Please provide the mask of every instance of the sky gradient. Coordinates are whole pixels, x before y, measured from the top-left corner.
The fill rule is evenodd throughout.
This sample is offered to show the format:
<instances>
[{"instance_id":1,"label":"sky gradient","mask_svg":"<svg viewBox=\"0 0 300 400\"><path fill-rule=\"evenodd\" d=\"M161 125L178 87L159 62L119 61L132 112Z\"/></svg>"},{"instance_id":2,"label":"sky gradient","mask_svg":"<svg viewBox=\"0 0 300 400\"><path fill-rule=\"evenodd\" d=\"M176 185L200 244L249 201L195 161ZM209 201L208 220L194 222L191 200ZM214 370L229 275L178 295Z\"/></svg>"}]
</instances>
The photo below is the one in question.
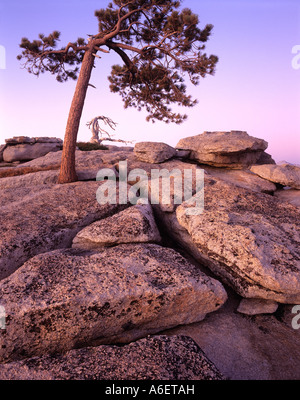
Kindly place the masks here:
<instances>
[{"instance_id":1,"label":"sky gradient","mask_svg":"<svg viewBox=\"0 0 300 400\"><path fill-rule=\"evenodd\" d=\"M131 109L124 110L120 95L110 93L107 77L113 64L120 63L117 55L103 53L101 61L97 59L90 83L97 89L89 88L79 130L78 141L89 141L91 133L86 125L94 116L105 115L118 123L114 136L121 139L139 141L160 141L175 146L181 138L199 134L206 131L246 130L250 135L264 139L270 144L267 150L277 162L282 160L300 164L300 68L296 69L300 62L293 60L297 55L292 53L293 46L300 45L300 0L183 0L182 5L190 8L200 16L200 28L211 22L214 26L213 35L207 43L206 51L219 57L215 75L202 79L199 86L188 85L189 92L200 101L196 107L182 111L188 113L188 120L181 125L145 122L146 113ZM97 20L94 16L94 10L107 7L109 0L54 0L50 1L26 0L0 0L0 45L5 48L5 69L0 69L0 145L7 138L14 136L53 136L63 138L70 105L76 82L58 83L52 74L42 74L38 79L22 68L16 57L21 52L19 46L22 36L37 40L39 32L47 35L54 30L61 31L61 47L78 38L97 33Z\"/></svg>"}]
</instances>

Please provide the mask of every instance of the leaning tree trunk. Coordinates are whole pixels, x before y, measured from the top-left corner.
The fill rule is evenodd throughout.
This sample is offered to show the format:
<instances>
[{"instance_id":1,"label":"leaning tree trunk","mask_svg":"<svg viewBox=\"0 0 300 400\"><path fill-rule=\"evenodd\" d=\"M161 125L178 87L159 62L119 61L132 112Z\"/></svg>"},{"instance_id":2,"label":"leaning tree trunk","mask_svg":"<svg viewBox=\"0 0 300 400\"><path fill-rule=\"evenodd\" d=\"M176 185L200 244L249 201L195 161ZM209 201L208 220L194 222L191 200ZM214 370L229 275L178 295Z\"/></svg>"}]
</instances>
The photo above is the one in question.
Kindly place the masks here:
<instances>
[{"instance_id":1,"label":"leaning tree trunk","mask_svg":"<svg viewBox=\"0 0 300 400\"><path fill-rule=\"evenodd\" d=\"M81 117L85 99L94 63L93 46L91 46L86 52L84 56L75 91L72 101L67 123L64 140L61 167L58 182L61 183L70 183L78 180L75 168L75 156L77 136Z\"/></svg>"}]
</instances>

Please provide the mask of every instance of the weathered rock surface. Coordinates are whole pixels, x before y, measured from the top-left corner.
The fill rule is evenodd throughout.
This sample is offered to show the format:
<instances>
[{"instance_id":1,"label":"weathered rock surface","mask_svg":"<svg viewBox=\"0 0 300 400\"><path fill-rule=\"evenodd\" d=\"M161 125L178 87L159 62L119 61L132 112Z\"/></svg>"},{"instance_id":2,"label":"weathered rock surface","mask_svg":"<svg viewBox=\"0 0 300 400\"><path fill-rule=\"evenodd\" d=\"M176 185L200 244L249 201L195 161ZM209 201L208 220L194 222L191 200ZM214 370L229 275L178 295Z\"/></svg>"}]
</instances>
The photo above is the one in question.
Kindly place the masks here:
<instances>
[{"instance_id":1,"label":"weathered rock surface","mask_svg":"<svg viewBox=\"0 0 300 400\"><path fill-rule=\"evenodd\" d=\"M12 162L16 161L31 160L43 156L48 153L57 151L61 150L62 146L60 143L36 143L32 144L18 144L11 146L6 147L3 153L3 160L6 162Z\"/></svg>"},{"instance_id":2,"label":"weathered rock surface","mask_svg":"<svg viewBox=\"0 0 300 400\"><path fill-rule=\"evenodd\" d=\"M274 194L276 197L282 201L285 201L299 208L300 208L300 192L299 190L289 189L287 190L277 190Z\"/></svg>"},{"instance_id":3,"label":"weathered rock surface","mask_svg":"<svg viewBox=\"0 0 300 400\"><path fill-rule=\"evenodd\" d=\"M292 306L280 304L277 314L249 316L235 312L240 301L239 296L228 290L229 298L223 307L210 315L203 321L189 325L182 326L160 333L168 335L184 335L192 337L207 356L228 379L237 380L300 380L300 329L296 330L292 328L291 320L296 316L291 313Z\"/></svg>"},{"instance_id":4,"label":"weathered rock surface","mask_svg":"<svg viewBox=\"0 0 300 400\"><path fill-rule=\"evenodd\" d=\"M176 155L176 150L172 147L164 143L156 142L140 142L135 145L134 149L134 153L139 160L144 162L153 163L161 163L169 159L170 159Z\"/></svg>"},{"instance_id":5,"label":"weathered rock surface","mask_svg":"<svg viewBox=\"0 0 300 400\"><path fill-rule=\"evenodd\" d=\"M132 191L139 190L142 198L148 198L153 208L159 207L166 212L173 212L176 206L196 193L197 186L201 187L201 178L205 171L196 164L175 159L170 160L159 164L151 164L136 160L135 157L129 156L127 160L127 170L126 174L120 164L115 166L119 172L119 176L128 175L128 183L133 184ZM144 170L144 174L140 173Z\"/></svg>"},{"instance_id":6,"label":"weathered rock surface","mask_svg":"<svg viewBox=\"0 0 300 400\"><path fill-rule=\"evenodd\" d=\"M248 315L268 314L272 314L276 312L278 308L278 303L275 302L271 300L253 299L242 299L237 310L240 313Z\"/></svg>"},{"instance_id":7,"label":"weathered rock surface","mask_svg":"<svg viewBox=\"0 0 300 400\"><path fill-rule=\"evenodd\" d=\"M190 150L191 152L190 158L202 164L206 164L218 167L227 167L233 169L240 169L256 163L262 155L262 152L268 147L268 143L261 139L255 138L242 131L232 131L230 132L205 132L202 134L182 139L179 142L176 146L177 149L182 150Z\"/></svg>"},{"instance_id":8,"label":"weathered rock surface","mask_svg":"<svg viewBox=\"0 0 300 400\"><path fill-rule=\"evenodd\" d=\"M151 171L166 169L166 170L171 171L174 169L179 169L183 174L185 170L194 170L201 168L195 164L194 164L175 159L170 160L157 164L152 164L138 160L131 150L114 151L104 150L90 151L88 152L76 150L76 170L79 175L87 172L94 175L92 179L96 179L97 172L103 168L111 168L115 167L118 172L120 161L127 161L127 173L135 169L142 169L147 173L147 177L151 178ZM41 168L53 166L59 164L61 161L62 152L59 151L54 153L49 153L46 155L37 159L24 163L16 168L33 167L41 167Z\"/></svg>"},{"instance_id":9,"label":"weathered rock surface","mask_svg":"<svg viewBox=\"0 0 300 400\"><path fill-rule=\"evenodd\" d=\"M8 145L26 144L33 144L37 141L33 138L32 138L25 136L16 136L16 137L5 139L5 143Z\"/></svg>"},{"instance_id":10,"label":"weathered rock surface","mask_svg":"<svg viewBox=\"0 0 300 400\"><path fill-rule=\"evenodd\" d=\"M63 144L63 140L59 138L53 137L35 137L19 136L15 136L12 138L5 139L5 143L10 146L20 144L25 144L44 143L57 143L62 145Z\"/></svg>"},{"instance_id":11,"label":"weathered rock surface","mask_svg":"<svg viewBox=\"0 0 300 400\"><path fill-rule=\"evenodd\" d=\"M61 149L60 151L47 153L47 154L43 156L27 162L26 163L22 163L22 165L18 166L18 168L23 167L46 167L59 164L61 163L62 151ZM78 158L78 154L79 154L83 153L79 150L76 150L76 159Z\"/></svg>"},{"instance_id":12,"label":"weathered rock surface","mask_svg":"<svg viewBox=\"0 0 300 400\"><path fill-rule=\"evenodd\" d=\"M122 146L112 145L108 145L106 144L105 146L108 150L113 151L124 151L133 152L134 148L135 147L127 146Z\"/></svg>"},{"instance_id":13,"label":"weathered rock surface","mask_svg":"<svg viewBox=\"0 0 300 400\"><path fill-rule=\"evenodd\" d=\"M202 169L197 164L190 162L183 161L178 159L174 159L168 160L164 162L156 164L153 164L146 162L141 161L137 159L134 154L130 154L123 160L127 162L127 171L128 173L134 170L141 170L145 171L148 179L154 176L153 175L160 171L165 170L171 172L174 170L178 170L184 175L184 170L190 170L194 171L197 169ZM120 166L119 161L115 165L118 170Z\"/></svg>"},{"instance_id":14,"label":"weathered rock surface","mask_svg":"<svg viewBox=\"0 0 300 400\"><path fill-rule=\"evenodd\" d=\"M59 138L53 137L36 137L32 138L34 139L36 143L56 143L63 144L63 140Z\"/></svg>"},{"instance_id":15,"label":"weathered rock surface","mask_svg":"<svg viewBox=\"0 0 300 400\"><path fill-rule=\"evenodd\" d=\"M6 310L6 331L0 331L0 360L5 361L49 353L61 352L89 344L101 344L126 343L171 327L203 320L207 313L215 311L222 306L227 299L227 295L222 285L217 281L205 275L175 251L153 244L130 244L109 248L101 252L82 253L71 249L59 250L38 255L28 261L12 275L0 282L0 292L1 304Z\"/></svg>"},{"instance_id":16,"label":"weathered rock surface","mask_svg":"<svg viewBox=\"0 0 300 400\"><path fill-rule=\"evenodd\" d=\"M193 350L189 348L187 358L178 358L179 346L174 353L168 345L164 354L165 339L159 339L154 346L148 339L139 347L139 342L121 347L100 345L106 342L106 334L113 343L126 343L151 333L172 335L178 334L191 336L220 371L231 379L300 379L300 329L295 328L295 321L300 321L293 306L279 303L299 303L299 211L287 202L299 205L300 190L275 190L274 197L258 193L273 188L274 184L246 170L236 171L184 162L175 158L159 164L152 164L138 160L132 151L123 149L88 152L77 151L77 171L85 179L95 179L97 171L102 168L114 168L118 177L119 162L127 159L129 172L136 167L145 170L144 182L149 188L151 172L164 169L169 172L176 168L181 176L185 170L193 172L192 182L197 170L204 168L211 174L205 174L205 203L204 218L200 221L197 216L180 215L186 221L181 226L174 211L179 204L174 204L175 193L171 188L171 204L166 206L159 200L159 204L152 206L162 236L161 246L141 244L128 244L109 248L101 247L96 250L76 249L58 250L48 253L52 249L70 247L76 234L96 221L122 215L119 230L128 222L121 210L129 205L121 207L101 206L94 202L100 182L55 185L55 171L44 171L16 177L12 180L0 179L0 210L1 214L0 263L7 261L6 267L12 272L27 260L28 270L21 268L0 282L0 306L5 301L8 331L0 329L0 346L5 364L0 364L0 377L12 379L139 379L179 379L178 366L187 379L197 379L198 371L190 356ZM210 287L202 293L201 311L214 305L217 310L198 322L189 323L198 310L195 304L200 295L195 296L197 281L186 263L189 259L200 276L210 281ZM210 277L216 277L233 288L226 287L229 298L222 307L215 301L219 288L214 288ZM61 157L61 151L49 154L25 164L35 163L55 168ZM158 369L171 353L173 369ZM177 249L185 258L184 264L178 257L169 256L170 247ZM272 161L262 150L257 164L267 164ZM10 361L33 356L39 357L15 363ZM177 327L163 332L171 321ZM133 173L130 180L131 185L138 183ZM153 254L153 248L159 249L159 256ZM184 312L192 315L189 320L185 319ZM110 234L116 226L106 227ZM131 346L135 349L126 353ZM5 296L1 291L5 287Z\"/></svg>"},{"instance_id":17,"label":"weathered rock surface","mask_svg":"<svg viewBox=\"0 0 300 400\"><path fill-rule=\"evenodd\" d=\"M153 214L151 204L146 205L138 205L130 207L112 216L96 222L85 228L78 233L73 240L72 248L91 249L102 248L106 246L110 246L123 243L143 243L160 242L161 240L160 234L156 225Z\"/></svg>"},{"instance_id":18,"label":"weathered rock surface","mask_svg":"<svg viewBox=\"0 0 300 400\"><path fill-rule=\"evenodd\" d=\"M213 167L205 166L205 170L211 175L223 180L234 185L255 191L264 193L273 194L277 188L275 184L266 180L247 170L231 170L223 168L217 168Z\"/></svg>"},{"instance_id":19,"label":"weathered rock surface","mask_svg":"<svg viewBox=\"0 0 300 400\"><path fill-rule=\"evenodd\" d=\"M0 180L0 189L15 188L27 186L57 184L58 180L59 172L58 170L50 171L41 171L17 176L2 178Z\"/></svg>"},{"instance_id":20,"label":"weathered rock surface","mask_svg":"<svg viewBox=\"0 0 300 400\"><path fill-rule=\"evenodd\" d=\"M3 162L3 153L6 147L6 145L0 145L0 162Z\"/></svg>"},{"instance_id":21,"label":"weathered rock surface","mask_svg":"<svg viewBox=\"0 0 300 400\"><path fill-rule=\"evenodd\" d=\"M251 167L251 171L261 177L272 182L277 183L284 186L288 186L295 189L300 189L300 167L290 164L283 164L281 165L262 165L258 166L256 165Z\"/></svg>"},{"instance_id":22,"label":"weathered rock surface","mask_svg":"<svg viewBox=\"0 0 300 400\"><path fill-rule=\"evenodd\" d=\"M0 380L189 380L224 380L223 376L192 339L186 336L155 336L142 339L122 347L105 345L72 350L65 354L39 357L0 365Z\"/></svg>"},{"instance_id":23,"label":"weathered rock surface","mask_svg":"<svg viewBox=\"0 0 300 400\"><path fill-rule=\"evenodd\" d=\"M283 303L297 304L300 300L300 227L297 222L300 218L300 214L298 209L289 204L281 202L271 196L236 187L220 181L206 177L205 191L205 211L199 215L188 215L186 209L192 207L184 203L177 208L176 213L180 225L185 228L189 235L184 234L173 225L170 230L174 232L194 256L209 268L226 283L233 287L242 297L267 299Z\"/></svg>"},{"instance_id":24,"label":"weathered rock surface","mask_svg":"<svg viewBox=\"0 0 300 400\"><path fill-rule=\"evenodd\" d=\"M105 168L115 168L114 165L120 161L125 160L132 155L132 150L126 150L118 151L110 150L112 151L106 150L84 151L76 150L75 156L76 158L76 172L79 180L96 180L96 177L99 170ZM56 165L61 162L62 150L54 153L49 153L43 157L41 157L23 164L17 168L24 167L47 167Z\"/></svg>"},{"instance_id":25,"label":"weathered rock surface","mask_svg":"<svg viewBox=\"0 0 300 400\"><path fill-rule=\"evenodd\" d=\"M12 206L13 203L18 203L23 201L27 198L29 200L39 192L40 193L44 191L47 192L47 190L51 189L53 185L40 185L34 186L28 185L30 186L10 187L5 189L1 188L0 205L0 209L5 206ZM2 226L2 220L1 223Z\"/></svg>"},{"instance_id":26,"label":"weathered rock surface","mask_svg":"<svg viewBox=\"0 0 300 400\"><path fill-rule=\"evenodd\" d=\"M127 205L99 205L96 199L96 192L101 184L97 182L80 182L72 184L54 185L46 190L38 191L33 190L24 199L20 198L12 204L7 203L0 210L1 214L0 241L0 280L13 272L27 260L37 254L59 248L70 247L73 239L78 232L84 227L99 219L107 217L127 207Z\"/></svg>"}]
</instances>

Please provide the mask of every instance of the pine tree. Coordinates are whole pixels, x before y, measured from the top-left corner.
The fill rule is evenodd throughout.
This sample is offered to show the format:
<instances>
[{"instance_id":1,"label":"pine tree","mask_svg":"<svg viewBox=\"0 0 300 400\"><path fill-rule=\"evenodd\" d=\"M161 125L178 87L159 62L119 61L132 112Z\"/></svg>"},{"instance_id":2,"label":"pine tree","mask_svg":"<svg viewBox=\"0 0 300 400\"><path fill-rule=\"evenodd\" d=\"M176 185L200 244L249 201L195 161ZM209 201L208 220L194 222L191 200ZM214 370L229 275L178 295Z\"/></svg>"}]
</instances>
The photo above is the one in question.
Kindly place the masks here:
<instances>
[{"instance_id":1,"label":"pine tree","mask_svg":"<svg viewBox=\"0 0 300 400\"><path fill-rule=\"evenodd\" d=\"M134 107L139 110L146 108L148 115L146 120L154 122L156 120L167 122L181 123L188 117L184 114L173 112L169 105L174 104L186 107L193 107L197 102L187 92L184 77L188 76L193 84L197 85L201 77L214 73L218 59L215 55L208 56L205 52L205 44L210 36L213 26L209 24L202 29L199 28L199 17L188 8L180 9L181 1L167 0L114 0L107 8L94 11L99 23L99 32L94 35L89 35L88 40L79 37L76 42L69 42L66 47L57 49L61 32L55 31L48 36L40 34L38 40L31 41L26 38L22 39L20 46L23 50L17 59L25 61L22 66L35 75L48 71L55 75L58 82L64 82L70 79L78 80L70 109L66 128L59 182L64 183L77 181L75 166L75 153L77 136L84 103L92 71L99 53L116 52L120 57L123 65L113 65L109 79L111 91L121 95L125 108Z\"/></svg>"}]
</instances>

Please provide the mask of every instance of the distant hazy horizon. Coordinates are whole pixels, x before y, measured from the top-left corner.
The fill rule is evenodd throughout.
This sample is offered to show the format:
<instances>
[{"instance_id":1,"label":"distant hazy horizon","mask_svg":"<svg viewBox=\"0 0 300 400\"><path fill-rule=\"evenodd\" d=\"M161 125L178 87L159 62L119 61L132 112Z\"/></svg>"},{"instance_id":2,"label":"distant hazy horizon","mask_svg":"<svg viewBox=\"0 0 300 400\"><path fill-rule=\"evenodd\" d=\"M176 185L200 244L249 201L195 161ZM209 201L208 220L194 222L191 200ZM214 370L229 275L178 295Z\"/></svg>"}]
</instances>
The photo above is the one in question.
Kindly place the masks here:
<instances>
[{"instance_id":1,"label":"distant hazy horizon","mask_svg":"<svg viewBox=\"0 0 300 400\"><path fill-rule=\"evenodd\" d=\"M234 130L247 131L249 135L265 139L269 144L267 151L277 162L284 161L300 165L300 56L300 1L293 0L184 0L181 6L191 8L199 17L202 29L208 22L214 25L213 35L207 43L206 50L207 54L216 54L220 59L214 76L208 76L196 87L189 85L189 93L200 102L195 108L181 110L188 114L188 120L181 125L157 123L153 124L145 121L146 113L131 109L124 110L120 95L110 93L107 79L112 65L121 62L115 54L101 55L102 59L97 61L90 81L97 89L89 88L79 130L78 141L89 141L91 133L85 123L99 115L105 115L118 123L114 136L124 140L166 142L174 147L182 137L197 135L205 131L227 131ZM97 32L97 20L94 16L94 10L107 7L109 0L64 0L42 1L0 0L0 53L5 55L5 69L3 69L3 57L0 63L0 144L11 136L53 136L63 139L69 109L76 82L59 83L49 74L44 74L37 78L22 69L16 57L20 52L19 45L22 37L37 39L39 33L48 34L54 30L62 31L60 46L64 46L70 41Z\"/></svg>"}]
</instances>

